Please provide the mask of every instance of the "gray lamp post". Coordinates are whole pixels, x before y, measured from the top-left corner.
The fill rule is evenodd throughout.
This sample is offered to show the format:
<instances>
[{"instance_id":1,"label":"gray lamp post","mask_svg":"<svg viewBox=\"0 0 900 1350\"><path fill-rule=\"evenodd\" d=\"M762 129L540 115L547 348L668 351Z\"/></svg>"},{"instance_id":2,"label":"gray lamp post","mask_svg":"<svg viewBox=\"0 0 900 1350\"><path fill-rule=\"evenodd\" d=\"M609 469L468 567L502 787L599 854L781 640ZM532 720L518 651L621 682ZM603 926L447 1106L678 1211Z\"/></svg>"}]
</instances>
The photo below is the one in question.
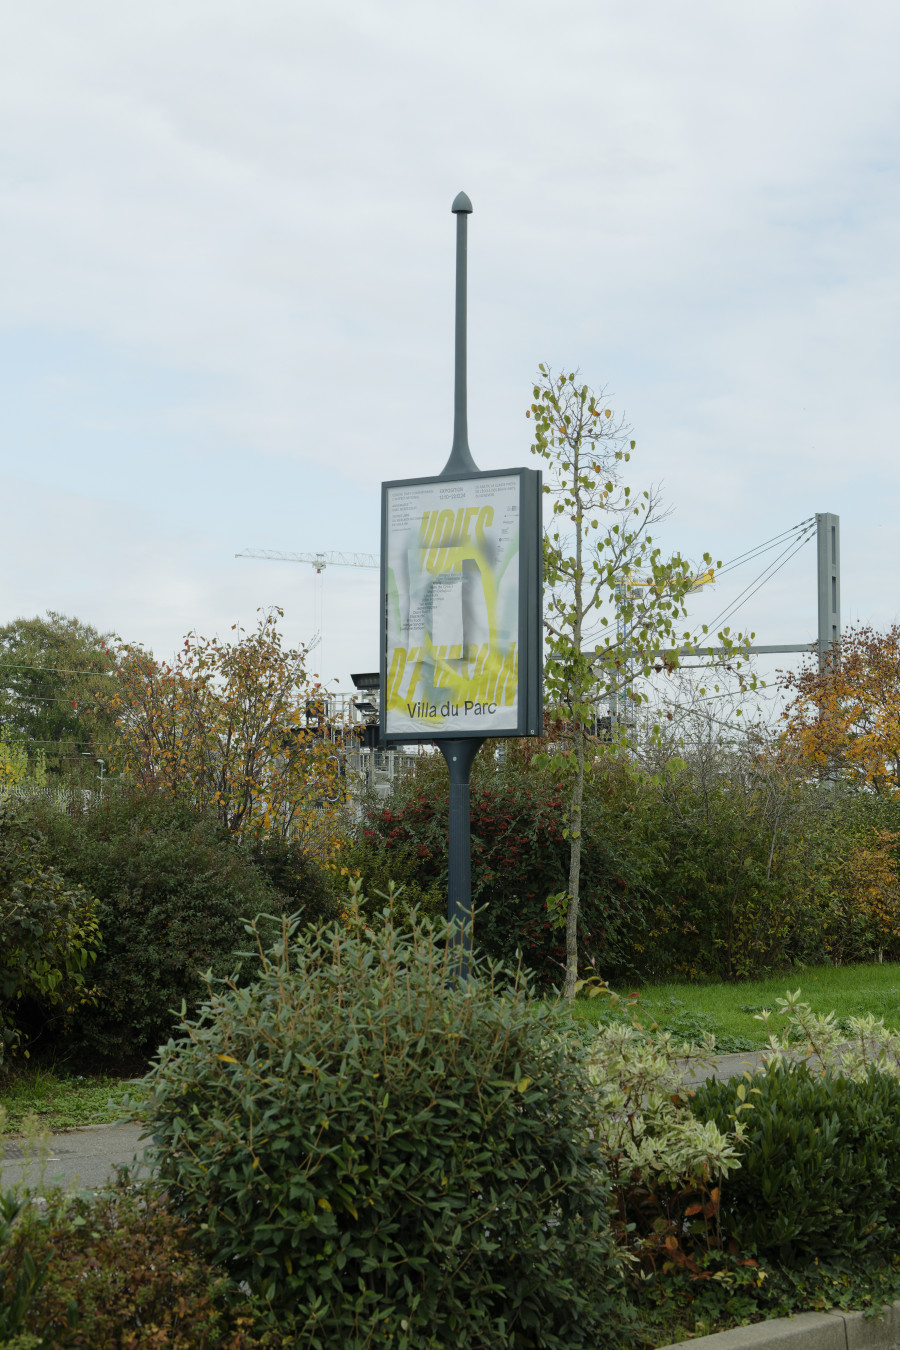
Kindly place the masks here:
<instances>
[{"instance_id":1,"label":"gray lamp post","mask_svg":"<svg viewBox=\"0 0 900 1350\"><path fill-rule=\"evenodd\" d=\"M448 855L448 916L459 951L459 975L467 979L471 950L473 921L471 892L470 775L473 762L485 738L440 740L438 744L448 766L450 789ZM446 478L459 473L475 474L479 472L469 449L467 421L467 217L474 210L468 195L460 191L451 208L456 217L455 379L454 384L454 432L450 455L439 477Z\"/></svg>"},{"instance_id":2,"label":"gray lamp post","mask_svg":"<svg viewBox=\"0 0 900 1350\"><path fill-rule=\"evenodd\" d=\"M448 846L448 914L460 978L468 977L472 942L470 831L470 772L476 755L488 737L538 735L541 729L542 650L541 643L541 472L525 468L478 470L467 442L467 223L473 204L461 191L451 206L456 219L454 430L450 455L440 475L383 482L382 495L380 723L383 743L430 742L438 746L448 766L450 792Z\"/></svg>"}]
</instances>

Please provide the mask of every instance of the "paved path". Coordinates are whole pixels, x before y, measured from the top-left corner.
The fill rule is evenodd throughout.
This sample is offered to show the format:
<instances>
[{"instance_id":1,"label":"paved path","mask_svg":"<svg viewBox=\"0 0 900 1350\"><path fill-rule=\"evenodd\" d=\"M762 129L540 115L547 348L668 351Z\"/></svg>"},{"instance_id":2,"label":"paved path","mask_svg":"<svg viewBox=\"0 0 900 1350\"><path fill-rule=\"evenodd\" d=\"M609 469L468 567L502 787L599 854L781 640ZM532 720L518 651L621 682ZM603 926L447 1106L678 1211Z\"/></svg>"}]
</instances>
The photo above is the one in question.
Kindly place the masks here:
<instances>
[{"instance_id":1,"label":"paved path","mask_svg":"<svg viewBox=\"0 0 900 1350\"><path fill-rule=\"evenodd\" d=\"M145 1146L139 1139L143 1129L140 1125L127 1123L85 1127L51 1135L42 1177L40 1156L31 1151L21 1136L9 1136L3 1140L0 1158L0 1184L5 1189L21 1182L38 1191L61 1185L69 1189L92 1189L102 1185L114 1176L115 1165L130 1163L141 1158Z\"/></svg>"},{"instance_id":2,"label":"paved path","mask_svg":"<svg viewBox=\"0 0 900 1350\"><path fill-rule=\"evenodd\" d=\"M113 1178L116 1165L140 1163L145 1145L139 1140L143 1126L133 1124L90 1126L51 1135L45 1168L41 1179L39 1158L29 1154L22 1136L11 1135L0 1141L0 1184L5 1188L22 1182L39 1191L57 1185L72 1189L93 1189ZM714 1069L693 1071L691 1078L699 1083L713 1076L726 1079L742 1074L761 1060L764 1053L748 1051L716 1057ZM149 1168L139 1168L137 1175L146 1175Z\"/></svg>"},{"instance_id":3,"label":"paved path","mask_svg":"<svg viewBox=\"0 0 900 1350\"><path fill-rule=\"evenodd\" d=\"M713 1067L709 1069L693 1069L688 1076L688 1081L701 1083L711 1078L726 1080L743 1075L749 1069L753 1069L763 1061L769 1051L759 1050L755 1051L745 1051L716 1056Z\"/></svg>"}]
</instances>

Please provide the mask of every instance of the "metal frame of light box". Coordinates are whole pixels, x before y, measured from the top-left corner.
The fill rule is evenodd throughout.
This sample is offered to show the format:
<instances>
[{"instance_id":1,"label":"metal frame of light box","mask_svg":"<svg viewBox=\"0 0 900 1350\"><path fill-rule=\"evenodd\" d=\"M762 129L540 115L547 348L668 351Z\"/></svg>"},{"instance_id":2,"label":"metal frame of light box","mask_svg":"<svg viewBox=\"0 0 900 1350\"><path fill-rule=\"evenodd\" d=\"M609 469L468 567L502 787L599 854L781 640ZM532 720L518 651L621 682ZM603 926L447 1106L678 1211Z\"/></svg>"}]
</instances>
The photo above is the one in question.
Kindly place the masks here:
<instances>
[{"instance_id":1,"label":"metal frame of light box","mask_svg":"<svg viewBox=\"0 0 900 1350\"><path fill-rule=\"evenodd\" d=\"M471 473L453 473L382 482L380 583L382 605L380 643L380 739L382 743L429 743L457 739L541 735L543 718L542 479L541 471L522 467ZM515 728L492 731L458 731L415 733L388 733L386 729L387 713L386 683L387 631L386 547L387 539L387 493L392 489L436 483L479 481L489 477L508 477L515 475L520 479L519 518L519 659L517 705L519 718Z\"/></svg>"}]
</instances>

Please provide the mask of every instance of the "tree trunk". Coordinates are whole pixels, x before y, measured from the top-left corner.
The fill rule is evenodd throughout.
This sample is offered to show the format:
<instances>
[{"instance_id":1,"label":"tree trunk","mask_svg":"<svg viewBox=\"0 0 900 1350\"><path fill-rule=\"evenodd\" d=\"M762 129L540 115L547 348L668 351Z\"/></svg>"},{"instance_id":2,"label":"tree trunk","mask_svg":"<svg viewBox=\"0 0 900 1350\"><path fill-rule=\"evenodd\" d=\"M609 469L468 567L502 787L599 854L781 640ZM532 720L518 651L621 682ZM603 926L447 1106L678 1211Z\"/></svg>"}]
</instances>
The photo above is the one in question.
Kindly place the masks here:
<instances>
[{"instance_id":1,"label":"tree trunk","mask_svg":"<svg viewBox=\"0 0 900 1350\"><path fill-rule=\"evenodd\" d=\"M564 996L567 1000L575 1000L575 985L578 975L578 955L577 932L579 908L582 812L585 763L585 735L583 725L579 722L575 731L576 768L569 813L570 862L566 924L566 966Z\"/></svg>"},{"instance_id":2,"label":"tree trunk","mask_svg":"<svg viewBox=\"0 0 900 1350\"><path fill-rule=\"evenodd\" d=\"M570 865L566 922L566 963L564 998L573 1002L578 971L577 945L581 851L581 831L585 760L584 705L585 696L582 648L584 616L583 531L583 504L580 480L580 455L577 447L573 459L573 492L576 510L573 518L576 525L574 585L574 606L572 632L575 656L575 677L573 690L574 744L576 755L576 769L569 809Z\"/></svg>"}]
</instances>

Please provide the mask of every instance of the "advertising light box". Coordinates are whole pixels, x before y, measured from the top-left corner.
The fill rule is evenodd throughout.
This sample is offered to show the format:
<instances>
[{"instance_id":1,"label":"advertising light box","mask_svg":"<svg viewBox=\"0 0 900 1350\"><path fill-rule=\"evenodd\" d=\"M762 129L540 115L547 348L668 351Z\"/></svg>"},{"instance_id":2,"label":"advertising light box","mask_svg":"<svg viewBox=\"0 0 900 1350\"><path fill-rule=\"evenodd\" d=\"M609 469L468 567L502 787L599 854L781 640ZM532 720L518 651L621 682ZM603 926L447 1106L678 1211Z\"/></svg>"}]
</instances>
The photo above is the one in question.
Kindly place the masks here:
<instances>
[{"instance_id":1,"label":"advertising light box","mask_svg":"<svg viewBox=\"0 0 900 1350\"><path fill-rule=\"evenodd\" d=\"M533 469L515 469L387 482L382 486L382 577L381 730L382 740L411 742L463 736L535 735L541 732L542 702L541 474Z\"/></svg>"}]
</instances>

